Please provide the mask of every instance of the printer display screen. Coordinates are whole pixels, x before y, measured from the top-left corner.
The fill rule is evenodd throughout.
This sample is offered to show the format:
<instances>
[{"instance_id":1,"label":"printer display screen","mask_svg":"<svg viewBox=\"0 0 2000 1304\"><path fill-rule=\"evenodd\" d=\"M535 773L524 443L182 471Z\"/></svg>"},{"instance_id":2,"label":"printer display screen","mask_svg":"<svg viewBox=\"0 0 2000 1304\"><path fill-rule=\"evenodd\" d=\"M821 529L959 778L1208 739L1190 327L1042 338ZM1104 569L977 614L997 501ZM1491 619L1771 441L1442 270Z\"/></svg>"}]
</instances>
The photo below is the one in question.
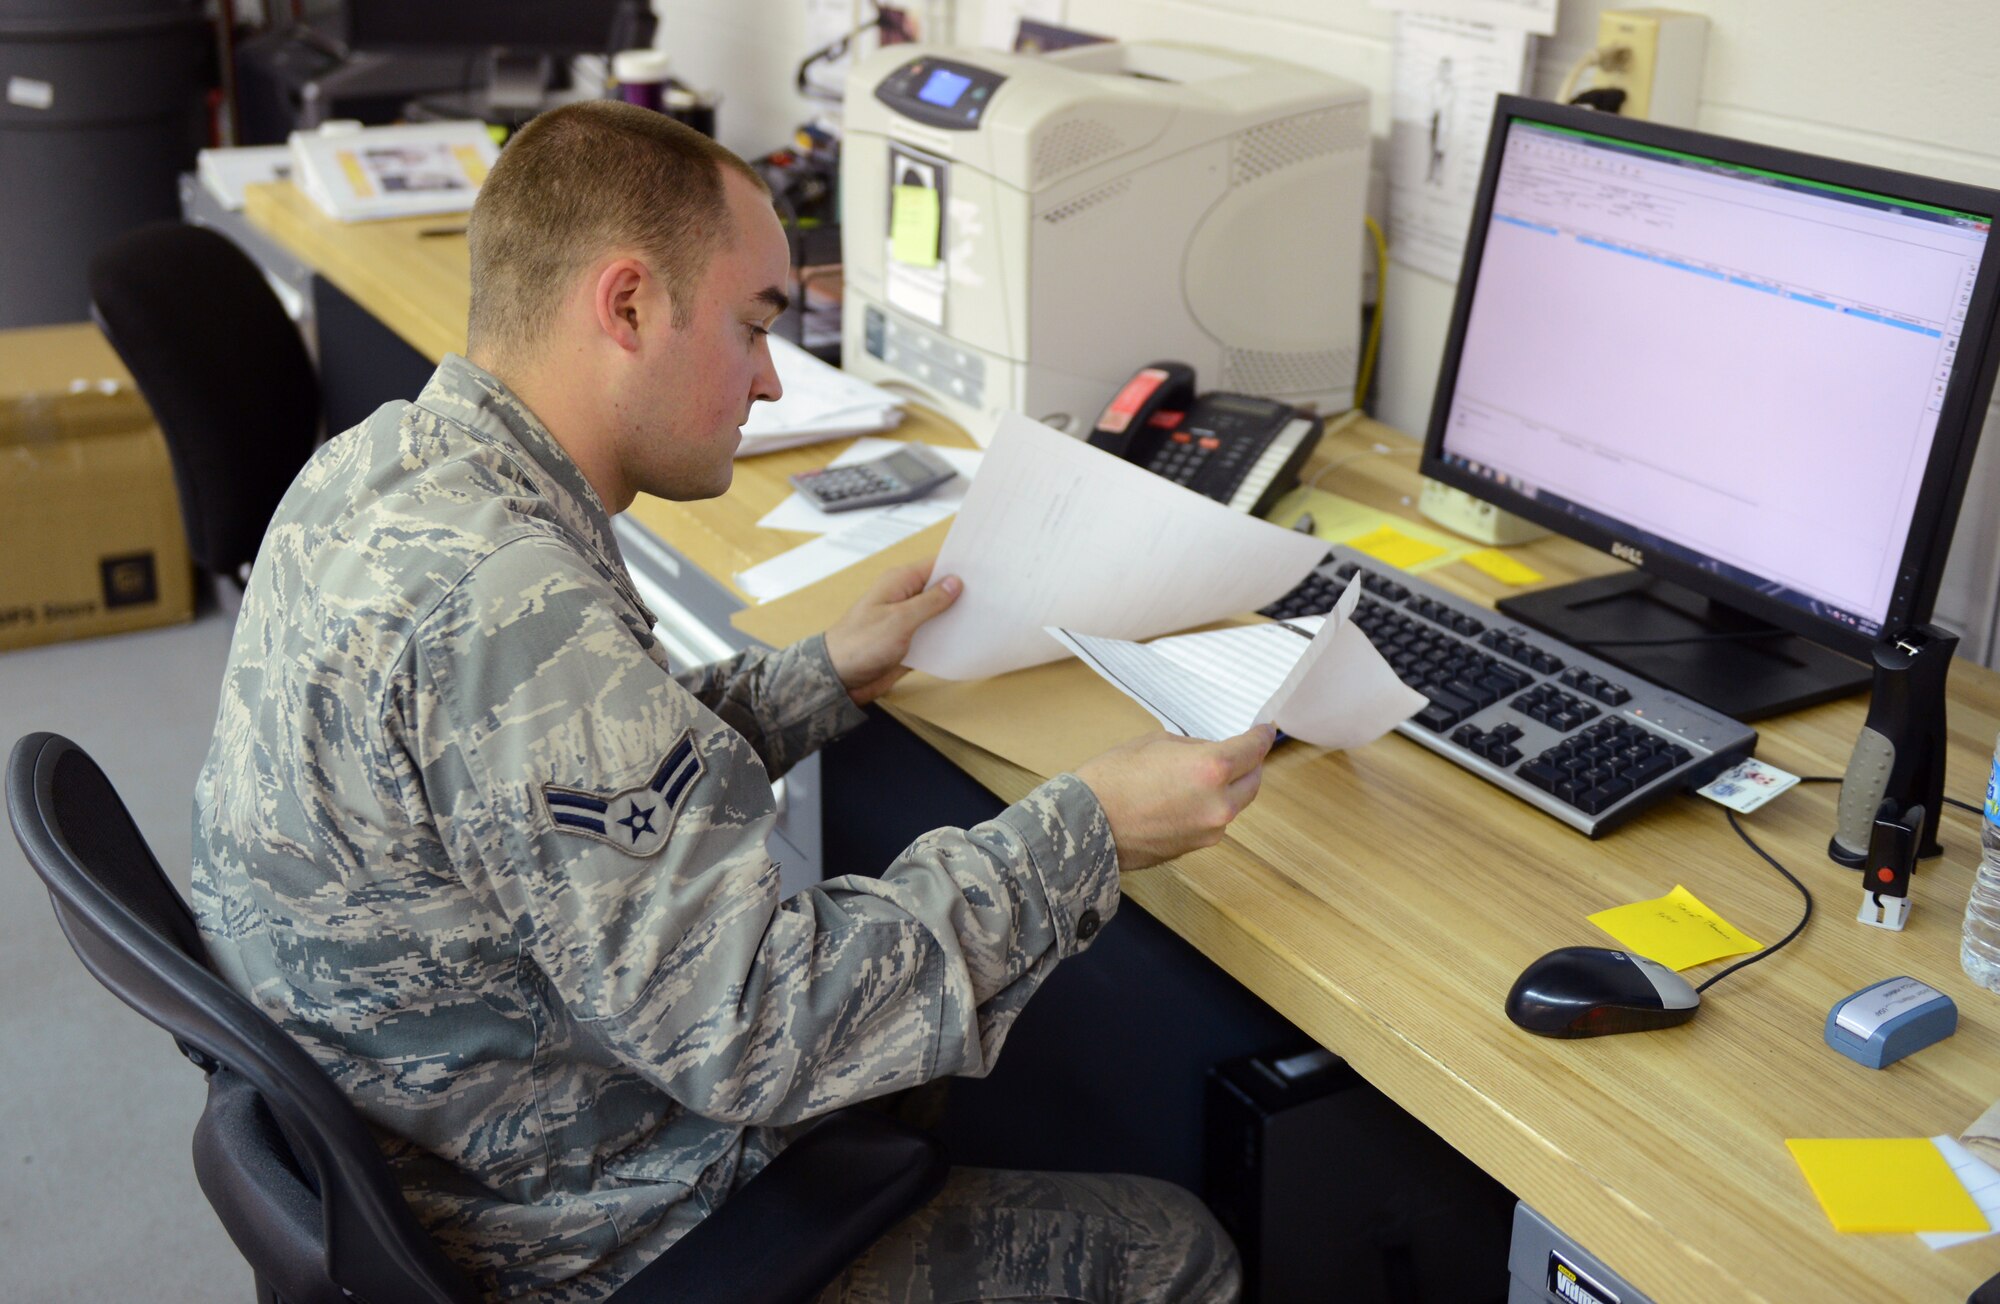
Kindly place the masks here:
<instances>
[{"instance_id":1,"label":"printer display screen","mask_svg":"<svg viewBox=\"0 0 2000 1304\"><path fill-rule=\"evenodd\" d=\"M933 70L918 92L918 98L930 104L945 108L954 107L970 84L971 78L944 68L940 67Z\"/></svg>"}]
</instances>

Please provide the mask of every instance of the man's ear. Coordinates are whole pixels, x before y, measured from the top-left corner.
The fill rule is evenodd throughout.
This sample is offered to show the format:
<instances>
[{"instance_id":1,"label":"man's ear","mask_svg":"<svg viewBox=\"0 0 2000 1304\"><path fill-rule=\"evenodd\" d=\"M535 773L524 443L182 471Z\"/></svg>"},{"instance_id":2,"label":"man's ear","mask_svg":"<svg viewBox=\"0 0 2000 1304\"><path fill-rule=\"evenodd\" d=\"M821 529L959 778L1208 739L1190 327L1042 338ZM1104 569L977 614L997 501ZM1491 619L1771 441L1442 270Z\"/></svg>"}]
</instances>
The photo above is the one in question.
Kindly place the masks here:
<instances>
[{"instance_id":1,"label":"man's ear","mask_svg":"<svg viewBox=\"0 0 2000 1304\"><path fill-rule=\"evenodd\" d=\"M639 350L641 330L654 329L664 324L649 307L648 291L654 279L643 261L630 257L612 259L599 269L592 286L592 307L598 328L621 348L629 352Z\"/></svg>"}]
</instances>

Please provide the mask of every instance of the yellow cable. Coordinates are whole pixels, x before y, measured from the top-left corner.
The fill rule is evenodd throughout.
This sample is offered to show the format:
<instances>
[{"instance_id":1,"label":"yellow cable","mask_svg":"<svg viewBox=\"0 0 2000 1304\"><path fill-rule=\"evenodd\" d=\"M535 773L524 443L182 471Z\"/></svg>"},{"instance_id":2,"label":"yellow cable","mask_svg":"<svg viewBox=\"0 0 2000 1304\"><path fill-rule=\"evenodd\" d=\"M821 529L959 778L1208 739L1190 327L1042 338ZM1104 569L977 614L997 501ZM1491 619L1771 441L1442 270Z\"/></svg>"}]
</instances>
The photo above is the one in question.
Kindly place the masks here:
<instances>
[{"instance_id":1,"label":"yellow cable","mask_svg":"<svg viewBox=\"0 0 2000 1304\"><path fill-rule=\"evenodd\" d=\"M1377 272L1376 287L1377 291L1376 302L1358 374L1353 406L1359 410L1366 397L1372 380L1381 335L1383 311L1386 299L1387 253L1385 235L1373 217L1364 216L1365 225L1375 247Z\"/></svg>"}]
</instances>

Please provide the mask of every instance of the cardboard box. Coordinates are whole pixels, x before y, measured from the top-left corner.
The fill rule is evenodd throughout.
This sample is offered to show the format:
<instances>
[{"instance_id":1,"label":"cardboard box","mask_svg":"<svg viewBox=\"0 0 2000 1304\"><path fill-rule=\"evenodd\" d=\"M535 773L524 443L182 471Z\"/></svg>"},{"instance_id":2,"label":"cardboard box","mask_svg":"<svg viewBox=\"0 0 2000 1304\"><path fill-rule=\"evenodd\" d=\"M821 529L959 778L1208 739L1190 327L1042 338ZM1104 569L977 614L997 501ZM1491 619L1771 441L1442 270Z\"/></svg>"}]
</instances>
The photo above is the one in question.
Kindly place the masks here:
<instances>
[{"instance_id":1,"label":"cardboard box","mask_svg":"<svg viewBox=\"0 0 2000 1304\"><path fill-rule=\"evenodd\" d=\"M0 331L0 651L184 621L193 615L193 576L166 443L128 372L95 326L84 324Z\"/></svg>"}]
</instances>

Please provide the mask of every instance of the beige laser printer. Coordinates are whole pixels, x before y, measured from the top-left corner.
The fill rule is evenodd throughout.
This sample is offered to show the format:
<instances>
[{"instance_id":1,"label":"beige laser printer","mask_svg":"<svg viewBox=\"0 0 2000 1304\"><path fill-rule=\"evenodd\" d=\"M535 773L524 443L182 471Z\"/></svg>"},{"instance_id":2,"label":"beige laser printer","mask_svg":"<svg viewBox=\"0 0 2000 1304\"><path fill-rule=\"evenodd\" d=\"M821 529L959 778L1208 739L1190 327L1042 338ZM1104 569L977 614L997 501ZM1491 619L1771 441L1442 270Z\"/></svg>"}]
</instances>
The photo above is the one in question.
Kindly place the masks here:
<instances>
[{"instance_id":1,"label":"beige laser printer","mask_svg":"<svg viewBox=\"0 0 2000 1304\"><path fill-rule=\"evenodd\" d=\"M1334 413L1352 406L1358 347L1369 129L1367 90L1335 76L1260 56L1161 42L1093 44L1039 57L905 45L879 50L849 72L841 176L844 269L843 367L871 381L904 388L983 437L995 411L1017 410L1081 437L1117 388L1151 360L1173 357L1195 368L1207 385Z\"/></svg>"}]
</instances>

